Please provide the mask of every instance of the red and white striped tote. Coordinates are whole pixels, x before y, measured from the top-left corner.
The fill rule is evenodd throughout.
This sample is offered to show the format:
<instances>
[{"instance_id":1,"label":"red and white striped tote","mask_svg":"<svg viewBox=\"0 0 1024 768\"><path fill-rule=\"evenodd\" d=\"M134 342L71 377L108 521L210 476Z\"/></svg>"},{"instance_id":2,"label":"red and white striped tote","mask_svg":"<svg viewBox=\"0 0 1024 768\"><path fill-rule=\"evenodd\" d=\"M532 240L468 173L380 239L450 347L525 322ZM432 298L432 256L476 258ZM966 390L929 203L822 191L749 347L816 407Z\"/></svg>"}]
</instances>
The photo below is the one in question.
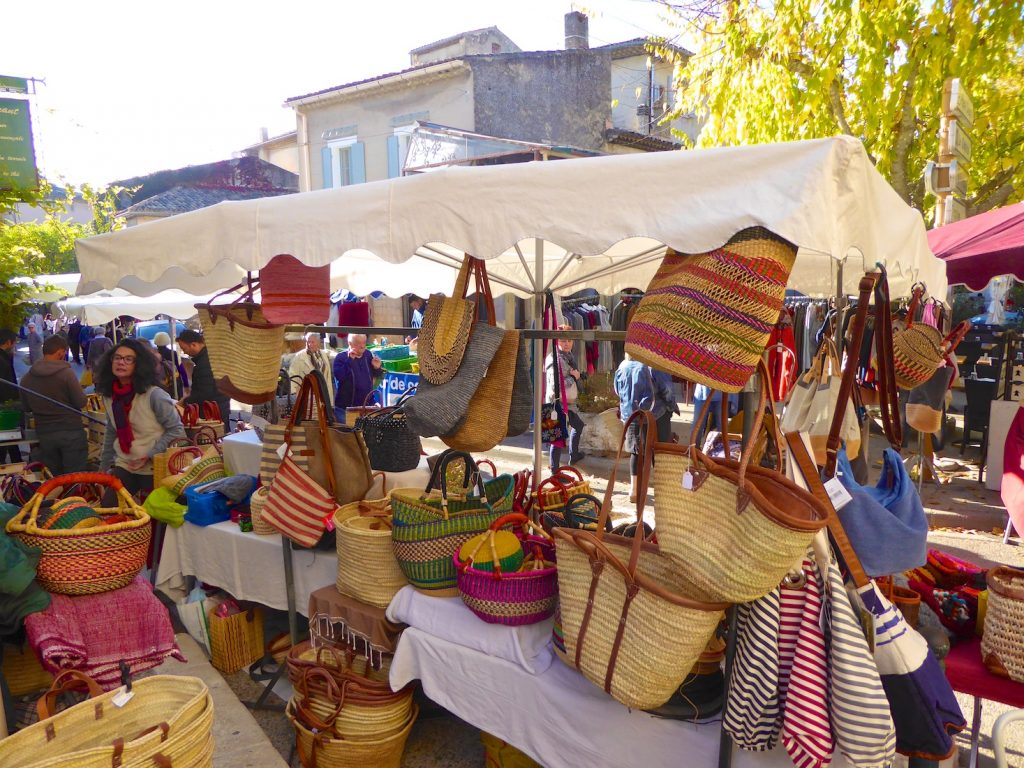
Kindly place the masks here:
<instances>
[{"instance_id":1,"label":"red and white striped tote","mask_svg":"<svg viewBox=\"0 0 1024 768\"><path fill-rule=\"evenodd\" d=\"M335 512L337 504L332 494L325 490L297 466L290 456L286 456L281 463L273 480L262 515L262 520L299 545L305 547L311 547L317 544L325 532L326 522Z\"/></svg>"}]
</instances>

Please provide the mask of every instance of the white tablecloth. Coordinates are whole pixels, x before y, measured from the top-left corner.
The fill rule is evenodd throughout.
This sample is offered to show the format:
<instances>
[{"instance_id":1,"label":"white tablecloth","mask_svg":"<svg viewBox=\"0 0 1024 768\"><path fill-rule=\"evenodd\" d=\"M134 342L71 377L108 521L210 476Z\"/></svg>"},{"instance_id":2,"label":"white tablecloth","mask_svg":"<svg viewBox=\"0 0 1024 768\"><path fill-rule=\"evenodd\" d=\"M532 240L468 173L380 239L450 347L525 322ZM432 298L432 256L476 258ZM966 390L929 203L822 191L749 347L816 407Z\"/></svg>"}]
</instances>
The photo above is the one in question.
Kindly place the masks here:
<instances>
[{"instance_id":1,"label":"white tablecloth","mask_svg":"<svg viewBox=\"0 0 1024 768\"><path fill-rule=\"evenodd\" d=\"M229 471L234 474L245 474L258 477L262 447L262 443L254 429L242 431L224 436L222 444L225 463Z\"/></svg>"},{"instance_id":2,"label":"white tablecloth","mask_svg":"<svg viewBox=\"0 0 1024 768\"><path fill-rule=\"evenodd\" d=\"M223 445L224 457L228 470L234 474L246 474L258 477L262 450L262 444L254 429L224 436ZM419 465L414 469L406 472L386 473L386 488L382 491L380 478L376 478L367 498L379 498L395 487L424 489L431 477L425 457L421 457Z\"/></svg>"},{"instance_id":3,"label":"white tablecloth","mask_svg":"<svg viewBox=\"0 0 1024 768\"><path fill-rule=\"evenodd\" d=\"M658 718L641 711L626 708L557 659L542 673L533 675L519 665L443 639L412 626L403 631L390 671L390 681L395 690L414 679L421 680L425 695L462 719L516 746L547 768L633 768L638 765L647 768L715 768L718 759L720 730L717 722L700 725ZM756 753L734 749L732 765L738 768L792 768L793 763L781 747L770 752ZM833 759L832 768L849 768L849 763L838 753Z\"/></svg>"},{"instance_id":4,"label":"white tablecloth","mask_svg":"<svg viewBox=\"0 0 1024 768\"><path fill-rule=\"evenodd\" d=\"M236 524L227 521L203 528L187 522L179 528L167 526L157 576L157 588L179 601L185 597L185 576L194 576L201 581L220 587L237 599L250 600L284 611L287 607L281 536L241 532ZM310 592L335 582L337 574L337 557L334 551L295 549L293 555L294 590L298 612L305 614Z\"/></svg>"}]
</instances>

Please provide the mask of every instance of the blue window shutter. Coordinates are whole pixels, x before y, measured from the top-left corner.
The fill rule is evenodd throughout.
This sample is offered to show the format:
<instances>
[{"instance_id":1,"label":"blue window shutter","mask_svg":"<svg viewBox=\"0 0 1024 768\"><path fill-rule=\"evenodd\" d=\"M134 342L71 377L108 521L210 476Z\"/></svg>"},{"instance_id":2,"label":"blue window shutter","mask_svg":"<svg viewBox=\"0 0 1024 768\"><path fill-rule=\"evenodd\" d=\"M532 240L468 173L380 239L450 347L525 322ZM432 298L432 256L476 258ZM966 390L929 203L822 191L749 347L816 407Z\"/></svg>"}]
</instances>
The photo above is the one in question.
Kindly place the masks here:
<instances>
[{"instance_id":1,"label":"blue window shutter","mask_svg":"<svg viewBox=\"0 0 1024 768\"><path fill-rule=\"evenodd\" d=\"M350 183L355 184L366 182L365 161L365 151L364 142L356 142L350 147L351 169L351 174Z\"/></svg>"},{"instance_id":2,"label":"blue window shutter","mask_svg":"<svg viewBox=\"0 0 1024 768\"><path fill-rule=\"evenodd\" d=\"M402 170L399 166L399 137L395 135L389 135L387 139L388 173L388 178L394 178L400 176Z\"/></svg>"},{"instance_id":3,"label":"blue window shutter","mask_svg":"<svg viewBox=\"0 0 1024 768\"><path fill-rule=\"evenodd\" d=\"M322 166L323 182L322 187L326 189L333 187L332 170L332 164L331 149L328 147L322 147Z\"/></svg>"}]
</instances>

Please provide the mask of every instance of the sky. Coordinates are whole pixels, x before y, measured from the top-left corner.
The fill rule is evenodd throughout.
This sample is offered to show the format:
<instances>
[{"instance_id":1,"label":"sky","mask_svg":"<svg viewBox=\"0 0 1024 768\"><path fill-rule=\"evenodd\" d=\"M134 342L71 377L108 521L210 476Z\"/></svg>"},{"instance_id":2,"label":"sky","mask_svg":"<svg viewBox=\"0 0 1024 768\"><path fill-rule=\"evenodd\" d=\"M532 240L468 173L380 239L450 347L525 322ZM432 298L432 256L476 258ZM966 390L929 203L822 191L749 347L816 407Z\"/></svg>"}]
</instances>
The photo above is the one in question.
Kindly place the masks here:
<instances>
[{"instance_id":1,"label":"sky","mask_svg":"<svg viewBox=\"0 0 1024 768\"><path fill-rule=\"evenodd\" d=\"M261 126L273 136L295 130L294 111L283 106L284 99L408 67L410 49L468 30L495 25L524 50L551 50L564 48L564 13L579 9L589 14L591 46L651 35L676 35L658 5L648 0L505 0L414 0L317 2L313 0L289 0L273 3L262 0L178 0L174 3L52 0L6 4L1 16L6 31L0 50L0 75L44 79L31 99L36 155L40 170L51 182L100 185L152 172L225 159L259 141Z\"/></svg>"}]
</instances>

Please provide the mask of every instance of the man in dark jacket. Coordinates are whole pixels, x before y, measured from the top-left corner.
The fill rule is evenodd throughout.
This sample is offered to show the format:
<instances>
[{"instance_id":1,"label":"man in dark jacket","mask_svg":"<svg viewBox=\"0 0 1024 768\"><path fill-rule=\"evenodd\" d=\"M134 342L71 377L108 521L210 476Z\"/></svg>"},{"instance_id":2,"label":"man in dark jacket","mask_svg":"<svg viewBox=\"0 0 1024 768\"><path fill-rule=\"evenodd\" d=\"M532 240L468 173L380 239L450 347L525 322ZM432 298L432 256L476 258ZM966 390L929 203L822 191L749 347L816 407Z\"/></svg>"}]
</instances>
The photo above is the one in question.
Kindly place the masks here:
<instances>
[{"instance_id":1,"label":"man in dark jacket","mask_svg":"<svg viewBox=\"0 0 1024 768\"><path fill-rule=\"evenodd\" d=\"M12 401L19 403L19 392L17 388L6 382L18 383L14 362L15 348L17 340L17 333L8 329L0 329L0 405ZM0 464L22 462L22 457L18 444L8 446L0 446Z\"/></svg>"},{"instance_id":2,"label":"man in dark jacket","mask_svg":"<svg viewBox=\"0 0 1024 768\"><path fill-rule=\"evenodd\" d=\"M178 345L182 351L190 357L194 365L189 395L180 401L183 405L200 404L207 401L217 402L224 425L224 434L230 434L230 399L217 388L203 334L197 331L188 329L178 335Z\"/></svg>"},{"instance_id":3,"label":"man in dark jacket","mask_svg":"<svg viewBox=\"0 0 1024 768\"><path fill-rule=\"evenodd\" d=\"M73 369L67 361L68 341L63 335L53 335L44 340L42 359L34 363L21 382L23 387L50 400L22 391L21 396L24 406L34 413L43 462L54 475L82 472L87 469L88 447L82 416L74 412L85 407L86 396ZM64 403L68 408L62 407L56 403Z\"/></svg>"}]
</instances>

